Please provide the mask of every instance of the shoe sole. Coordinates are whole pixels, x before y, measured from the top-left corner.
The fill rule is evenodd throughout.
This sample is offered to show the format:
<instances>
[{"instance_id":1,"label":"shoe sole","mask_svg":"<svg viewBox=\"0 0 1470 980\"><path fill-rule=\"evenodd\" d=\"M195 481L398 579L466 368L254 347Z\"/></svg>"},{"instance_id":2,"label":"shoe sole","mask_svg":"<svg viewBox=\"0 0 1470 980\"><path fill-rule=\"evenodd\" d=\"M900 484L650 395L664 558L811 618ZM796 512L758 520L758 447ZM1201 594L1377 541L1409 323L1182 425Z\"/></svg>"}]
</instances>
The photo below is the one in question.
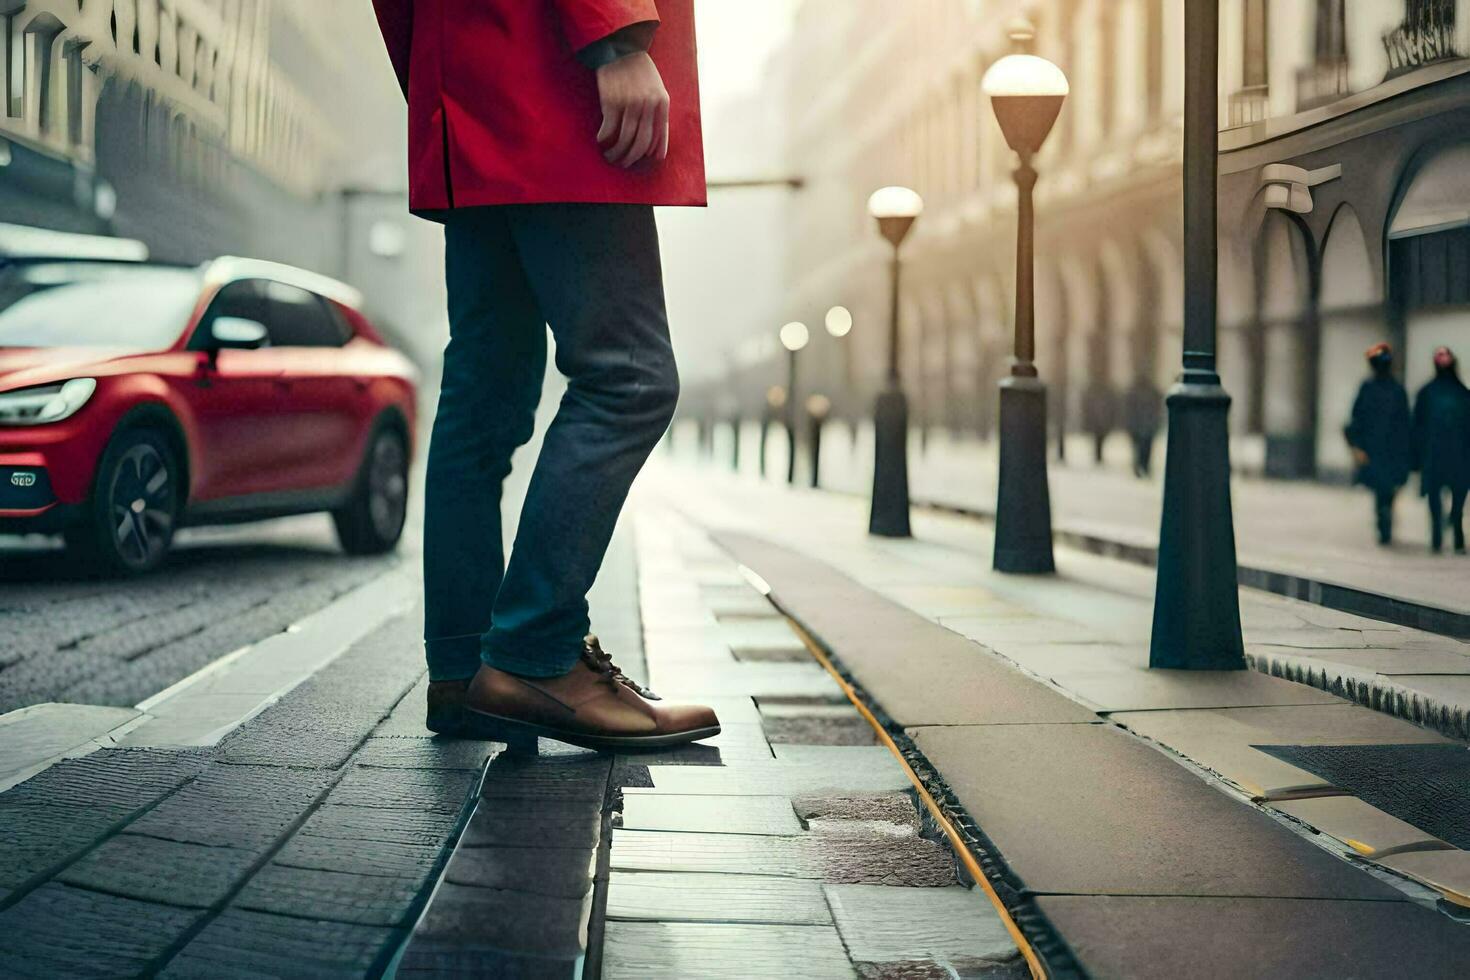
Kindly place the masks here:
<instances>
[{"instance_id":1,"label":"shoe sole","mask_svg":"<svg viewBox=\"0 0 1470 980\"><path fill-rule=\"evenodd\" d=\"M550 727L467 708L463 713L458 735L503 743L512 751L537 754L539 738L546 738L599 752L628 752L649 751L678 746L718 735L722 731L719 725L682 732L639 736L604 736Z\"/></svg>"}]
</instances>

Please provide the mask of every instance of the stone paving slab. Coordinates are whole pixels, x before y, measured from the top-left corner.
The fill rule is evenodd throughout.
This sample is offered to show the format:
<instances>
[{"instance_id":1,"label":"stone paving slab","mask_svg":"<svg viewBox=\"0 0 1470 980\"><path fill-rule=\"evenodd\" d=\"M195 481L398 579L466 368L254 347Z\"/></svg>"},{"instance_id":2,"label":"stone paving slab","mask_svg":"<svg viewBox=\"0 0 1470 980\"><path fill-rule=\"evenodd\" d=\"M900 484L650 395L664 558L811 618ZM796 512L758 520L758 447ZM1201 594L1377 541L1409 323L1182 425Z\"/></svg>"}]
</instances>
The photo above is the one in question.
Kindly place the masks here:
<instances>
[{"instance_id":1,"label":"stone paving slab","mask_svg":"<svg viewBox=\"0 0 1470 980\"><path fill-rule=\"evenodd\" d=\"M389 929L333 922L319 919L296 918L232 909L215 918L174 957L160 976L169 980L273 980L287 976L304 980L351 980L370 975L394 936Z\"/></svg>"},{"instance_id":2,"label":"stone paving slab","mask_svg":"<svg viewBox=\"0 0 1470 980\"><path fill-rule=\"evenodd\" d=\"M585 947L585 923L591 896L570 899L522 891L483 888L444 883L415 930L415 945L422 943L431 951L438 942L469 950L493 950L519 957L575 961Z\"/></svg>"},{"instance_id":3,"label":"stone paving slab","mask_svg":"<svg viewBox=\"0 0 1470 980\"><path fill-rule=\"evenodd\" d=\"M74 750L94 744L96 740L140 717L142 713L132 708L72 704L44 703L18 709L0 716L0 792L33 775L48 763Z\"/></svg>"},{"instance_id":4,"label":"stone paving slab","mask_svg":"<svg viewBox=\"0 0 1470 980\"><path fill-rule=\"evenodd\" d=\"M58 875L56 880L102 892L163 904L205 909L225 899L236 884L243 880L252 864L262 856L258 851L171 841L124 833L109 839Z\"/></svg>"},{"instance_id":5,"label":"stone paving slab","mask_svg":"<svg viewBox=\"0 0 1470 980\"><path fill-rule=\"evenodd\" d=\"M806 925L830 925L834 920L818 881L751 874L629 871L615 871L611 874L606 915L611 920Z\"/></svg>"},{"instance_id":6,"label":"stone paving slab","mask_svg":"<svg viewBox=\"0 0 1470 980\"><path fill-rule=\"evenodd\" d=\"M940 772L1028 890L1036 893L1233 896L1399 900L1399 893L1295 835L1265 815L1226 797L1177 763L1112 726L1052 726L1031 725L914 729L914 743Z\"/></svg>"},{"instance_id":7,"label":"stone paving slab","mask_svg":"<svg viewBox=\"0 0 1470 980\"><path fill-rule=\"evenodd\" d=\"M1253 797L1266 800L1284 799L1310 792L1337 791L1332 781L1261 750L1257 746L1269 744L1348 744L1405 743L1450 744L1443 737L1395 718L1342 702L1330 705L1169 711L1127 712L1113 715L1111 719L1143 737L1153 739L1218 774Z\"/></svg>"},{"instance_id":8,"label":"stone paving slab","mask_svg":"<svg viewBox=\"0 0 1470 980\"><path fill-rule=\"evenodd\" d=\"M147 750L105 750L81 759L62 761L0 796L0 888L17 889L65 865L109 833L144 811L191 778L205 762L193 754L178 755Z\"/></svg>"},{"instance_id":9,"label":"stone paving slab","mask_svg":"<svg viewBox=\"0 0 1470 980\"><path fill-rule=\"evenodd\" d=\"M907 789L910 785L906 776L890 757L880 763L869 757L854 764L843 765L820 762L783 762L776 760L764 764L754 763L715 768L686 766L649 766L653 786L650 792L684 795L755 796L837 793L885 793Z\"/></svg>"},{"instance_id":10,"label":"stone paving slab","mask_svg":"<svg viewBox=\"0 0 1470 980\"><path fill-rule=\"evenodd\" d=\"M524 892L556 898L577 899L585 897L591 889L596 855L595 848L462 848L455 853L446 870L445 880L456 885Z\"/></svg>"},{"instance_id":11,"label":"stone paving slab","mask_svg":"<svg viewBox=\"0 0 1470 980\"><path fill-rule=\"evenodd\" d=\"M656 795L626 794L620 823L623 829L789 836L800 835L803 831L789 799L779 796L751 796L735 797L662 794Z\"/></svg>"},{"instance_id":12,"label":"stone paving slab","mask_svg":"<svg viewBox=\"0 0 1470 980\"><path fill-rule=\"evenodd\" d=\"M1167 980L1185 977L1224 980L1247 976L1335 980L1346 977L1452 978L1462 976L1465 959L1470 953L1470 930L1444 916L1409 903L1254 898L1042 896L1037 905L1060 932L1082 966L1091 976Z\"/></svg>"},{"instance_id":13,"label":"stone paving slab","mask_svg":"<svg viewBox=\"0 0 1470 980\"><path fill-rule=\"evenodd\" d=\"M255 874L234 901L235 906L244 909L305 918L320 918L338 922L390 927L405 925L409 912L423 885L422 876L408 878L356 874L292 867L272 862Z\"/></svg>"},{"instance_id":14,"label":"stone paving slab","mask_svg":"<svg viewBox=\"0 0 1470 980\"><path fill-rule=\"evenodd\" d=\"M600 816L596 808L549 808L536 799L527 797L507 798L481 798L461 838L461 847L555 847L582 848L597 847L600 830Z\"/></svg>"},{"instance_id":15,"label":"stone paving slab","mask_svg":"<svg viewBox=\"0 0 1470 980\"><path fill-rule=\"evenodd\" d=\"M1376 863L1439 891L1447 901L1463 909L1470 909L1470 853L1462 850L1436 850L1393 854L1374 859Z\"/></svg>"},{"instance_id":16,"label":"stone paving slab","mask_svg":"<svg viewBox=\"0 0 1470 980\"><path fill-rule=\"evenodd\" d=\"M834 569L755 537L733 533L716 535L741 562L756 569L772 586L780 600L808 630L840 654L843 666L863 685L882 683L881 708L900 725L1062 722L1095 723L1095 715L1057 692L1049 691L963 637L861 587ZM907 651L923 651L924 671L892 671L894 658L904 658Z\"/></svg>"},{"instance_id":17,"label":"stone paving slab","mask_svg":"<svg viewBox=\"0 0 1470 980\"><path fill-rule=\"evenodd\" d=\"M1450 845L1352 796L1330 796L1316 798L1273 802L1270 808L1295 818L1319 832L1330 835L1364 856L1377 857L1408 850L1428 850L1446 848Z\"/></svg>"},{"instance_id":18,"label":"stone paving slab","mask_svg":"<svg viewBox=\"0 0 1470 980\"><path fill-rule=\"evenodd\" d=\"M735 690L757 698L794 698L837 703L841 695L823 669L808 658L806 663L730 662L726 664L708 664L698 661L656 660L650 678L653 688L664 698L689 700Z\"/></svg>"},{"instance_id":19,"label":"stone paving slab","mask_svg":"<svg viewBox=\"0 0 1470 980\"><path fill-rule=\"evenodd\" d=\"M1247 670L1224 672L1132 668L1094 673L1067 674L1057 679L1060 685L1095 706L1104 714L1127 711L1205 708L1255 707L1278 705L1341 704L1340 699L1319 690Z\"/></svg>"},{"instance_id":20,"label":"stone paving slab","mask_svg":"<svg viewBox=\"0 0 1470 980\"><path fill-rule=\"evenodd\" d=\"M613 870L747 874L839 882L941 887L955 882L954 859L945 847L923 838L903 838L885 834L815 837L791 837L615 830L610 857Z\"/></svg>"},{"instance_id":21,"label":"stone paving slab","mask_svg":"<svg viewBox=\"0 0 1470 980\"><path fill-rule=\"evenodd\" d=\"M884 964L893 976L898 966L937 962L965 976L1030 976L1016 943L979 890L957 886L930 889L900 888L865 885L824 885L841 936L853 960L860 964Z\"/></svg>"},{"instance_id":22,"label":"stone paving slab","mask_svg":"<svg viewBox=\"0 0 1470 980\"><path fill-rule=\"evenodd\" d=\"M228 766L213 762L192 782L129 825L130 832L166 839L220 847L263 847L276 840L327 790L333 778L330 774L311 770L282 770L272 767Z\"/></svg>"},{"instance_id":23,"label":"stone paving slab","mask_svg":"<svg viewBox=\"0 0 1470 980\"><path fill-rule=\"evenodd\" d=\"M201 912L80 889L52 882L32 891L17 903L0 912L0 976L49 980L59 977L133 976L144 972L148 965L165 953L174 940L200 918Z\"/></svg>"},{"instance_id":24,"label":"stone paving slab","mask_svg":"<svg viewBox=\"0 0 1470 980\"><path fill-rule=\"evenodd\" d=\"M857 974L845 953L836 929L829 926L808 926L678 923L611 922L607 923L605 980L687 980L693 976L706 980L790 980L795 969L804 980L855 980Z\"/></svg>"}]
</instances>

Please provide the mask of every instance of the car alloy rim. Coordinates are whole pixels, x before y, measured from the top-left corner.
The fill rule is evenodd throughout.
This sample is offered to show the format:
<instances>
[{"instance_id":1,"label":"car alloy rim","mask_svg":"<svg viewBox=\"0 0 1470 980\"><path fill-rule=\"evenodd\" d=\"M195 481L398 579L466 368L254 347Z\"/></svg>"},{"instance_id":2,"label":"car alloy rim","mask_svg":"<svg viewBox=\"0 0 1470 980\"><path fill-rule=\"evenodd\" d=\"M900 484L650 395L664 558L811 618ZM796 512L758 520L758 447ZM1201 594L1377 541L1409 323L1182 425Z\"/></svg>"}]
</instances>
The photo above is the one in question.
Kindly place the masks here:
<instances>
[{"instance_id":1,"label":"car alloy rim","mask_svg":"<svg viewBox=\"0 0 1470 980\"><path fill-rule=\"evenodd\" d=\"M154 446L145 443L128 448L114 472L109 500L116 549L123 559L134 565L145 565L166 548L173 521L174 486L166 462Z\"/></svg>"},{"instance_id":2,"label":"car alloy rim","mask_svg":"<svg viewBox=\"0 0 1470 980\"><path fill-rule=\"evenodd\" d=\"M376 531L382 538L390 538L398 532L404 517L407 493L404 450L399 440L391 435L384 435L375 442L369 470L369 512Z\"/></svg>"}]
</instances>

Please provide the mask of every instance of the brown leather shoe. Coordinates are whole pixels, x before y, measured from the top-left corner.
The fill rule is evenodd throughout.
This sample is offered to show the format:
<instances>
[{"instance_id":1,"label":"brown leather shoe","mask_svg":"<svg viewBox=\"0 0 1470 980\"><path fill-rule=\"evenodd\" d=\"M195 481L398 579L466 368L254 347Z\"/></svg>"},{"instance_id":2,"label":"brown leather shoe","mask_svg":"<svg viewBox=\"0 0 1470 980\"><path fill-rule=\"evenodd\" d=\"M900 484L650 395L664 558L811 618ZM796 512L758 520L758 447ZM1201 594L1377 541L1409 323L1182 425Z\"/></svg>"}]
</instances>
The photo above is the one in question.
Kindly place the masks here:
<instances>
[{"instance_id":1,"label":"brown leather shoe","mask_svg":"<svg viewBox=\"0 0 1470 980\"><path fill-rule=\"evenodd\" d=\"M580 662L567 675L551 678L524 678L485 666L473 677L465 701L463 734L500 742L515 750L535 753L540 736L599 751L631 751L664 748L718 735L721 729L713 709L701 705L668 706L627 678L601 649L594 637L589 637Z\"/></svg>"},{"instance_id":2,"label":"brown leather shoe","mask_svg":"<svg viewBox=\"0 0 1470 980\"><path fill-rule=\"evenodd\" d=\"M447 735L460 734L463 724L464 701L472 679L431 681L427 689L425 727L436 733Z\"/></svg>"}]
</instances>

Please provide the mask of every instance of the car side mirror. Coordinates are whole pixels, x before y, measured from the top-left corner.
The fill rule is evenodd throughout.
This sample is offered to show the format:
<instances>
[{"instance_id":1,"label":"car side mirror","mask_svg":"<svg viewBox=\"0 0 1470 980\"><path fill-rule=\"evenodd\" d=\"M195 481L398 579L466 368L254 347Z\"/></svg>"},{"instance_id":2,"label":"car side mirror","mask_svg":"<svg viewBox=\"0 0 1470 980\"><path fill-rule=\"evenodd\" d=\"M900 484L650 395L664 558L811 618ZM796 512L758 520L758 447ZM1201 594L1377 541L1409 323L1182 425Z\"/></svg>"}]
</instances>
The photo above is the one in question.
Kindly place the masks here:
<instances>
[{"instance_id":1,"label":"car side mirror","mask_svg":"<svg viewBox=\"0 0 1470 980\"><path fill-rule=\"evenodd\" d=\"M256 349L266 345L269 336L267 328L260 322L240 317L222 316L214 319L210 326L210 347L215 350L226 349Z\"/></svg>"}]
</instances>

